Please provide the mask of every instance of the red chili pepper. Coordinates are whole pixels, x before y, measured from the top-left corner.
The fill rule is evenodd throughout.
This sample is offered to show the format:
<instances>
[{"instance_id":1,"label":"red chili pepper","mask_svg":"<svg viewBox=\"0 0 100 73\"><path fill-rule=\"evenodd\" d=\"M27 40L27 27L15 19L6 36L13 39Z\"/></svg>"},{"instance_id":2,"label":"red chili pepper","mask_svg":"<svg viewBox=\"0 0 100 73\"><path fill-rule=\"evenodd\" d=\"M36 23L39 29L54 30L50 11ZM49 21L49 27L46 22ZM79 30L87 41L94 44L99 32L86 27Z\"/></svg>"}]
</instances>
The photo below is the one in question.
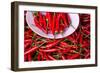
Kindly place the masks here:
<instances>
[{"instance_id":1,"label":"red chili pepper","mask_svg":"<svg viewBox=\"0 0 100 73\"><path fill-rule=\"evenodd\" d=\"M51 13L50 12L46 12L46 18L48 30L51 31L52 27L52 26L51 23L52 25L52 20Z\"/></svg>"},{"instance_id":2,"label":"red chili pepper","mask_svg":"<svg viewBox=\"0 0 100 73\"><path fill-rule=\"evenodd\" d=\"M65 60L65 58L62 54L61 56L62 60Z\"/></svg>"},{"instance_id":3,"label":"red chili pepper","mask_svg":"<svg viewBox=\"0 0 100 73\"><path fill-rule=\"evenodd\" d=\"M46 60L50 60L49 59L46 52L43 52L44 56Z\"/></svg>"},{"instance_id":4,"label":"red chili pepper","mask_svg":"<svg viewBox=\"0 0 100 73\"><path fill-rule=\"evenodd\" d=\"M51 43L46 45L47 46L40 47L43 48L50 48L55 46L62 40L55 40L55 41Z\"/></svg>"},{"instance_id":5,"label":"red chili pepper","mask_svg":"<svg viewBox=\"0 0 100 73\"><path fill-rule=\"evenodd\" d=\"M36 41L35 45L36 43L36 45L41 44L44 42L42 41Z\"/></svg>"},{"instance_id":6,"label":"red chili pepper","mask_svg":"<svg viewBox=\"0 0 100 73\"><path fill-rule=\"evenodd\" d=\"M45 44L45 42L37 46L34 46L27 51L24 52L24 56L25 55L27 54L35 51L40 47Z\"/></svg>"},{"instance_id":7,"label":"red chili pepper","mask_svg":"<svg viewBox=\"0 0 100 73\"><path fill-rule=\"evenodd\" d=\"M33 47L29 49L29 50L24 52L24 55L28 54L37 50L39 48L37 46L33 46Z\"/></svg>"},{"instance_id":8,"label":"red chili pepper","mask_svg":"<svg viewBox=\"0 0 100 73\"><path fill-rule=\"evenodd\" d=\"M49 33L47 32L47 28L46 25L47 27L46 21L46 17L44 15L43 16L41 12L39 12L39 24L43 26L42 27L46 30L46 33Z\"/></svg>"},{"instance_id":9,"label":"red chili pepper","mask_svg":"<svg viewBox=\"0 0 100 73\"><path fill-rule=\"evenodd\" d=\"M77 33L76 37L76 41L78 41L80 39L80 35L82 34L78 33Z\"/></svg>"},{"instance_id":10,"label":"red chili pepper","mask_svg":"<svg viewBox=\"0 0 100 73\"><path fill-rule=\"evenodd\" d=\"M46 16L43 16L44 22L44 27L47 32L48 35L48 24L46 23L47 21L46 20Z\"/></svg>"},{"instance_id":11,"label":"red chili pepper","mask_svg":"<svg viewBox=\"0 0 100 73\"><path fill-rule=\"evenodd\" d=\"M24 39L32 39L32 36L28 35L27 36L26 34Z\"/></svg>"},{"instance_id":12,"label":"red chili pepper","mask_svg":"<svg viewBox=\"0 0 100 73\"><path fill-rule=\"evenodd\" d=\"M90 23L90 20L89 19L85 19L81 22L85 22Z\"/></svg>"},{"instance_id":13,"label":"red chili pepper","mask_svg":"<svg viewBox=\"0 0 100 73\"><path fill-rule=\"evenodd\" d=\"M47 33L47 32L40 24L37 18L38 17L34 17L34 21L36 26L44 32Z\"/></svg>"},{"instance_id":14,"label":"red chili pepper","mask_svg":"<svg viewBox=\"0 0 100 73\"><path fill-rule=\"evenodd\" d=\"M28 54L28 61L32 61L32 59L31 54Z\"/></svg>"},{"instance_id":15,"label":"red chili pepper","mask_svg":"<svg viewBox=\"0 0 100 73\"><path fill-rule=\"evenodd\" d=\"M43 54L43 52L39 52L39 53L41 56L41 57L42 62L45 58Z\"/></svg>"},{"instance_id":16,"label":"red chili pepper","mask_svg":"<svg viewBox=\"0 0 100 73\"><path fill-rule=\"evenodd\" d=\"M47 55L50 60L57 60L55 58L50 55Z\"/></svg>"},{"instance_id":17,"label":"red chili pepper","mask_svg":"<svg viewBox=\"0 0 100 73\"><path fill-rule=\"evenodd\" d=\"M62 55L62 51L58 50L58 52L60 55L62 60L65 60L65 58L63 54Z\"/></svg>"},{"instance_id":18,"label":"red chili pepper","mask_svg":"<svg viewBox=\"0 0 100 73\"><path fill-rule=\"evenodd\" d=\"M29 35L29 33L31 37L32 35L32 31L33 30L29 29L23 33L25 34L23 35Z\"/></svg>"},{"instance_id":19,"label":"red chili pepper","mask_svg":"<svg viewBox=\"0 0 100 73\"><path fill-rule=\"evenodd\" d=\"M40 51L45 52L54 52L58 50L54 48L55 49L40 49Z\"/></svg>"},{"instance_id":20,"label":"red chili pepper","mask_svg":"<svg viewBox=\"0 0 100 73\"><path fill-rule=\"evenodd\" d=\"M56 22L55 24L56 17L56 13L54 12L52 19L52 27L51 28L52 34L55 34L55 26Z\"/></svg>"},{"instance_id":21,"label":"red chili pepper","mask_svg":"<svg viewBox=\"0 0 100 73\"><path fill-rule=\"evenodd\" d=\"M82 37L84 36L80 35L80 37L79 41L81 45L83 42L83 38Z\"/></svg>"},{"instance_id":22,"label":"red chili pepper","mask_svg":"<svg viewBox=\"0 0 100 73\"><path fill-rule=\"evenodd\" d=\"M38 61L42 60L41 59L41 55L39 53L37 57Z\"/></svg>"},{"instance_id":23,"label":"red chili pepper","mask_svg":"<svg viewBox=\"0 0 100 73\"><path fill-rule=\"evenodd\" d=\"M90 34L90 31L84 30L83 31L84 33L88 35Z\"/></svg>"},{"instance_id":24,"label":"red chili pepper","mask_svg":"<svg viewBox=\"0 0 100 73\"><path fill-rule=\"evenodd\" d=\"M60 23L59 24L60 19L60 15L58 14L57 13L56 22L55 27L56 25L55 30L55 34L59 33Z\"/></svg>"},{"instance_id":25,"label":"red chili pepper","mask_svg":"<svg viewBox=\"0 0 100 73\"><path fill-rule=\"evenodd\" d=\"M32 41L31 39L26 39L25 41L24 39L24 44L29 43L33 42Z\"/></svg>"},{"instance_id":26,"label":"red chili pepper","mask_svg":"<svg viewBox=\"0 0 100 73\"><path fill-rule=\"evenodd\" d=\"M90 52L89 49L85 56L85 60L86 59L90 58Z\"/></svg>"},{"instance_id":27,"label":"red chili pepper","mask_svg":"<svg viewBox=\"0 0 100 73\"><path fill-rule=\"evenodd\" d=\"M90 32L90 25L88 23L86 26L82 26L82 30L89 30Z\"/></svg>"},{"instance_id":28,"label":"red chili pepper","mask_svg":"<svg viewBox=\"0 0 100 73\"><path fill-rule=\"evenodd\" d=\"M71 49L72 48L64 48L66 49L62 49L63 54L64 53L68 53Z\"/></svg>"},{"instance_id":29,"label":"red chili pepper","mask_svg":"<svg viewBox=\"0 0 100 73\"><path fill-rule=\"evenodd\" d=\"M61 18L63 22L62 22L64 25L64 27L68 27L70 23L67 23L70 22L68 15L67 14L67 18L66 18L64 13L61 13ZM68 22L67 21L68 18Z\"/></svg>"},{"instance_id":30,"label":"red chili pepper","mask_svg":"<svg viewBox=\"0 0 100 73\"><path fill-rule=\"evenodd\" d=\"M71 36L65 37L73 43L76 43L77 42L75 38L73 36L72 38L72 34Z\"/></svg>"},{"instance_id":31,"label":"red chili pepper","mask_svg":"<svg viewBox=\"0 0 100 73\"><path fill-rule=\"evenodd\" d=\"M59 27L60 27L59 30L60 33L63 33L65 28L63 24L60 24Z\"/></svg>"},{"instance_id":32,"label":"red chili pepper","mask_svg":"<svg viewBox=\"0 0 100 73\"><path fill-rule=\"evenodd\" d=\"M66 13L67 23L70 24L71 24L71 20L69 15L70 14Z\"/></svg>"},{"instance_id":33,"label":"red chili pepper","mask_svg":"<svg viewBox=\"0 0 100 73\"><path fill-rule=\"evenodd\" d=\"M75 45L70 45L64 42L61 42L60 45L62 47L68 48L72 48L76 49L79 48Z\"/></svg>"},{"instance_id":34,"label":"red chili pepper","mask_svg":"<svg viewBox=\"0 0 100 73\"><path fill-rule=\"evenodd\" d=\"M85 41L87 40L83 41L82 46L82 48L89 47L90 43L91 42L87 42Z\"/></svg>"},{"instance_id":35,"label":"red chili pepper","mask_svg":"<svg viewBox=\"0 0 100 73\"><path fill-rule=\"evenodd\" d=\"M65 47L70 45L68 44L67 43L62 41L61 43L60 41L60 46Z\"/></svg>"},{"instance_id":36,"label":"red chili pepper","mask_svg":"<svg viewBox=\"0 0 100 73\"><path fill-rule=\"evenodd\" d=\"M32 44L30 43L26 43L24 46L24 48L26 48L30 46Z\"/></svg>"},{"instance_id":37,"label":"red chili pepper","mask_svg":"<svg viewBox=\"0 0 100 73\"><path fill-rule=\"evenodd\" d=\"M79 55L81 54L73 54L72 56L68 56L68 59L76 59L81 56Z\"/></svg>"},{"instance_id":38,"label":"red chili pepper","mask_svg":"<svg viewBox=\"0 0 100 73\"><path fill-rule=\"evenodd\" d=\"M27 56L28 55L24 56L24 61L27 61Z\"/></svg>"},{"instance_id":39,"label":"red chili pepper","mask_svg":"<svg viewBox=\"0 0 100 73\"><path fill-rule=\"evenodd\" d=\"M60 50L62 53L66 53L70 51L72 49L70 47L64 48L66 47L60 47L60 45L55 47Z\"/></svg>"},{"instance_id":40,"label":"red chili pepper","mask_svg":"<svg viewBox=\"0 0 100 73\"><path fill-rule=\"evenodd\" d=\"M57 34L60 30L61 33L63 33L63 31L68 25L69 27L69 25L66 20L67 20L65 17L64 13L59 13L57 16L56 21L56 25L55 30Z\"/></svg>"}]
</instances>

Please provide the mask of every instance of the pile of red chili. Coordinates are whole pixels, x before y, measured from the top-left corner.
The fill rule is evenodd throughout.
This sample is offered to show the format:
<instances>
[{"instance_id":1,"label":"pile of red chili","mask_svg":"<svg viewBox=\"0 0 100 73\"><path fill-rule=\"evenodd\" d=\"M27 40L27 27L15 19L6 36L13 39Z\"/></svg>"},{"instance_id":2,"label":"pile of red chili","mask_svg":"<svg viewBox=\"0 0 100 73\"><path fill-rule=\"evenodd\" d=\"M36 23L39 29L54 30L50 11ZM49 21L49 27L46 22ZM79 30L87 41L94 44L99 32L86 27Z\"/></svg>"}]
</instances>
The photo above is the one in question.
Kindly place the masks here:
<instances>
[{"instance_id":1,"label":"pile of red chili","mask_svg":"<svg viewBox=\"0 0 100 73\"><path fill-rule=\"evenodd\" d=\"M47 61L52 60L62 60L77 59L86 59L90 58L90 15L88 14L79 14L80 20L80 24L76 31L72 34L64 38L60 39L50 39L42 37L32 31L29 27L26 22L26 19L25 21L24 30L25 28L24 35L24 61L42 61L49 60ZM56 30L51 27L49 27L49 26L53 26L54 25L49 25L50 22L48 22L49 18L48 16L48 20L47 20L48 25L46 28L50 33L50 29L52 29L51 32L54 33L56 33L52 31L54 30ZM59 13L53 13L53 15L58 14L57 16L59 16ZM60 26L58 26L56 31L58 32L58 27ZM49 13L48 11L47 14L49 17ZM44 23L46 22L42 22L42 21L41 19L41 23ZM47 25L47 23L46 25L45 23L43 26ZM42 28L43 30L43 32L45 28ZM44 16L43 16L44 18L46 17ZM70 24L66 25L67 26Z\"/></svg>"},{"instance_id":2,"label":"pile of red chili","mask_svg":"<svg viewBox=\"0 0 100 73\"><path fill-rule=\"evenodd\" d=\"M67 13L63 13L59 12L60 13L56 12L34 12L33 15L34 18L33 23L34 24L41 30L45 33L48 34L48 33L52 33L54 35L59 33L63 33L66 28L68 28L68 27L70 24L71 23L69 15Z\"/></svg>"}]
</instances>

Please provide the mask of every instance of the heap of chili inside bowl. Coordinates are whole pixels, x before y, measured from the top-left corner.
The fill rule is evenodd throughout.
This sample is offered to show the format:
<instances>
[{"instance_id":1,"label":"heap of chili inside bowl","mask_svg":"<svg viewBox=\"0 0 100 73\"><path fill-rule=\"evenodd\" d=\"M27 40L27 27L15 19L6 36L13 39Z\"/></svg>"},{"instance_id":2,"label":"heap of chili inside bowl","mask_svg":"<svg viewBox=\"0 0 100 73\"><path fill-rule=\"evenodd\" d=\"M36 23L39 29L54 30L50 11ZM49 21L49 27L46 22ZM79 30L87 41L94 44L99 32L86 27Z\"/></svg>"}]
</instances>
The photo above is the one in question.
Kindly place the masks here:
<instances>
[{"instance_id":1,"label":"heap of chili inside bowl","mask_svg":"<svg viewBox=\"0 0 100 73\"><path fill-rule=\"evenodd\" d=\"M25 28L24 35L24 61L42 61L59 60L80 59L86 59L90 58L90 15L88 14L79 14L80 20L80 24L77 30L72 34L64 38L58 39L51 39L42 37L37 34L30 29L26 22L26 19L25 21L24 30ZM62 33L64 30L60 29L63 27L63 29L65 29L65 27L69 28L70 22L67 22L67 20L66 21L58 19L56 18L63 17L63 15L63 14L67 16L65 16L64 17L64 18L68 19L67 17L68 14L67 13L56 13L46 12L46 15L43 15L42 13L43 17L42 15L41 20L38 16L38 15L41 16L41 14L40 12L36 12L34 20L36 24L37 22L36 26L42 30L43 32L48 33L56 34L58 33ZM50 19L51 19L50 16L51 16L53 20L51 25ZM54 23L59 24L59 26L55 25L54 24ZM53 27L57 26L56 28ZM56 19L57 21L54 20ZM41 28L40 26L41 24ZM49 26L53 26L51 27ZM44 22L45 21L47 22ZM66 22L66 25L65 24Z\"/></svg>"},{"instance_id":2,"label":"heap of chili inside bowl","mask_svg":"<svg viewBox=\"0 0 100 73\"><path fill-rule=\"evenodd\" d=\"M69 15L67 13L55 12L33 12L34 21L33 19L34 23L32 24L34 24L42 31L47 34L50 33L54 35L56 34L63 33L66 27L67 28L68 28L70 24L71 21Z\"/></svg>"}]
</instances>

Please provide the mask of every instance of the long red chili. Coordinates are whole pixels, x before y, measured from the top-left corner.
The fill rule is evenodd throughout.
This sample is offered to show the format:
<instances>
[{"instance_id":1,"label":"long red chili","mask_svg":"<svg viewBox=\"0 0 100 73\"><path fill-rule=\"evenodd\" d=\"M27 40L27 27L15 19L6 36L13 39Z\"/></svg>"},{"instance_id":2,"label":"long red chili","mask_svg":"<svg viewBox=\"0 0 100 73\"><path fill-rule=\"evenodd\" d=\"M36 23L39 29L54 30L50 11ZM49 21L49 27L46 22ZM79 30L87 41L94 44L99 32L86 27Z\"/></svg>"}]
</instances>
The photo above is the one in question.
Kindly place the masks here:
<instances>
[{"instance_id":1,"label":"long red chili","mask_svg":"<svg viewBox=\"0 0 100 73\"><path fill-rule=\"evenodd\" d=\"M59 30L60 33L63 33L65 28L63 24L60 24L59 27L60 27Z\"/></svg>"},{"instance_id":2,"label":"long red chili","mask_svg":"<svg viewBox=\"0 0 100 73\"><path fill-rule=\"evenodd\" d=\"M55 26L56 26L55 29L55 34L59 33L60 23L59 24L60 16L58 12L57 15Z\"/></svg>"},{"instance_id":3,"label":"long red chili","mask_svg":"<svg viewBox=\"0 0 100 73\"><path fill-rule=\"evenodd\" d=\"M56 22L55 24L56 17L56 13L54 11L52 18L52 27L51 28L52 34L55 34L55 26Z\"/></svg>"},{"instance_id":4,"label":"long red chili","mask_svg":"<svg viewBox=\"0 0 100 73\"><path fill-rule=\"evenodd\" d=\"M68 59L75 59L79 57L81 55L79 54L73 54L73 55L68 57Z\"/></svg>"},{"instance_id":5,"label":"long red chili","mask_svg":"<svg viewBox=\"0 0 100 73\"><path fill-rule=\"evenodd\" d=\"M47 31L40 25L37 17L34 17L34 21L36 26L44 32L47 33Z\"/></svg>"},{"instance_id":6,"label":"long red chili","mask_svg":"<svg viewBox=\"0 0 100 73\"><path fill-rule=\"evenodd\" d=\"M48 44L47 45L42 47L43 48L50 48L57 45L61 40L56 40L52 43Z\"/></svg>"},{"instance_id":7,"label":"long red chili","mask_svg":"<svg viewBox=\"0 0 100 73\"><path fill-rule=\"evenodd\" d=\"M38 48L39 47L35 46L29 49L29 50L24 52L24 56L25 55L37 50Z\"/></svg>"},{"instance_id":8,"label":"long red chili","mask_svg":"<svg viewBox=\"0 0 100 73\"><path fill-rule=\"evenodd\" d=\"M49 33L52 29L52 17L50 12L46 12L46 18L48 31Z\"/></svg>"},{"instance_id":9,"label":"long red chili","mask_svg":"<svg viewBox=\"0 0 100 73\"><path fill-rule=\"evenodd\" d=\"M42 49L39 51L46 52L54 52L58 50L54 48L55 49Z\"/></svg>"},{"instance_id":10,"label":"long red chili","mask_svg":"<svg viewBox=\"0 0 100 73\"><path fill-rule=\"evenodd\" d=\"M50 60L57 60L55 58L50 55L47 55Z\"/></svg>"},{"instance_id":11,"label":"long red chili","mask_svg":"<svg viewBox=\"0 0 100 73\"><path fill-rule=\"evenodd\" d=\"M47 29L46 25L47 27L46 21L46 17L44 15L43 16L41 12L39 12L39 18L40 16L39 20L39 24L42 25L42 29L43 27L46 31L46 35L47 33Z\"/></svg>"},{"instance_id":12,"label":"long red chili","mask_svg":"<svg viewBox=\"0 0 100 73\"><path fill-rule=\"evenodd\" d=\"M67 19L70 19L69 18L68 15L66 19L65 14L63 13L59 14L61 15L61 19L62 21L60 22L64 24L64 27L68 27L69 25L69 23L68 23L67 24ZM68 21L69 22L71 21L69 20Z\"/></svg>"}]
</instances>

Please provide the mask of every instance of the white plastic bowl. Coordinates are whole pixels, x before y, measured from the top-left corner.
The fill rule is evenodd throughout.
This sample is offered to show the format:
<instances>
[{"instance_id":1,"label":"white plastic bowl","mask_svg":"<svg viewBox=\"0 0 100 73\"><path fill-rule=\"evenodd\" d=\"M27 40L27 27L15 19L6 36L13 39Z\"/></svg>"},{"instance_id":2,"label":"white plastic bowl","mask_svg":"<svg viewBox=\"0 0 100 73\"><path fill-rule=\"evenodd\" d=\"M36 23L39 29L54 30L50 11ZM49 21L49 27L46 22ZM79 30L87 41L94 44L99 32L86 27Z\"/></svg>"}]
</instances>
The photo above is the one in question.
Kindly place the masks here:
<instances>
[{"instance_id":1,"label":"white plastic bowl","mask_svg":"<svg viewBox=\"0 0 100 73\"><path fill-rule=\"evenodd\" d=\"M54 39L55 38L55 39L64 38L64 37L68 36L73 33L77 28L79 24L79 15L78 14L72 14L72 13L69 13L69 15L71 19L71 25L67 28L64 30L65 32L63 33L63 35L61 33L54 35L53 34L49 33L48 34L44 33L42 30L39 29L37 26L35 26L35 24L33 20L34 20L33 14L34 12L28 12L26 13L26 20L28 25L32 29L33 32L37 33L39 35L46 38L51 38L51 39ZM71 25L73 25L71 26ZM44 13L45 14L45 13ZM73 27L72 27L73 26Z\"/></svg>"}]
</instances>

